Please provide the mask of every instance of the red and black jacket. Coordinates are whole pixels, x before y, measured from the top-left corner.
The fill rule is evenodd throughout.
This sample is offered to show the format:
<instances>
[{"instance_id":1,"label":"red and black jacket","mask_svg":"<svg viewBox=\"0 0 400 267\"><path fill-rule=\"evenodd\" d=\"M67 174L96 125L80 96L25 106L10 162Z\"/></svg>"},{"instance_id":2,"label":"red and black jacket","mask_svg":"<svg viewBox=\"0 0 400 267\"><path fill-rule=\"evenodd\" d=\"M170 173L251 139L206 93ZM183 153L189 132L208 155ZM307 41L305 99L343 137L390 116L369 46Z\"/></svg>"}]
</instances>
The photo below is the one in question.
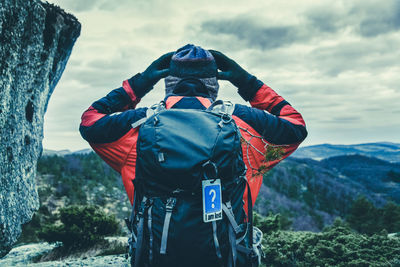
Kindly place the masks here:
<instances>
[{"instance_id":1,"label":"red and black jacket","mask_svg":"<svg viewBox=\"0 0 400 267\"><path fill-rule=\"evenodd\" d=\"M260 86L250 101L251 107L243 105L236 104L233 114L233 118L240 129L242 136L243 159L247 167L247 172L246 176L250 186L253 204L254 204L262 183L263 174L289 155L294 152L307 135L305 123L300 113L295 110L292 106L268 86L259 81ZM121 174L126 191L132 204L133 201L134 189L132 181L135 177L135 171L137 154L136 149L140 126L132 128L133 123L145 117L147 108L135 108L139 100L127 79L121 87L112 91L106 96L95 102L83 113L80 128L81 135L91 146L97 154L115 170ZM211 99L204 97L175 96L165 98L166 108L195 109L206 109L211 103ZM247 193L245 192L244 201L247 202Z\"/></svg>"}]
</instances>

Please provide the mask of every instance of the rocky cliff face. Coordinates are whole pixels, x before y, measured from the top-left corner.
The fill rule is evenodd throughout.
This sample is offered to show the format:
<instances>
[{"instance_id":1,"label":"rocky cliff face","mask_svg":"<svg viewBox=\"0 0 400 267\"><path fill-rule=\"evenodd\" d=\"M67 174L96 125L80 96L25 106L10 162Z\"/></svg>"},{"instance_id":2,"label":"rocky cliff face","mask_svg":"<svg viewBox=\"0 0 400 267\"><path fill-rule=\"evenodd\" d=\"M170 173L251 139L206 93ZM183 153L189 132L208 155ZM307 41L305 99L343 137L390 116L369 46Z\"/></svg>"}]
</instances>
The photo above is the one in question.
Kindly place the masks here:
<instances>
[{"instance_id":1,"label":"rocky cliff face","mask_svg":"<svg viewBox=\"0 0 400 267\"><path fill-rule=\"evenodd\" d=\"M39 205L35 181L36 171L36 162L42 151L43 125L43 120L49 98L62 74L74 44L80 33L80 24L76 18L53 5L36 0L0 0L0 150L0 257L5 255L21 233L21 225L28 222Z\"/></svg>"}]
</instances>

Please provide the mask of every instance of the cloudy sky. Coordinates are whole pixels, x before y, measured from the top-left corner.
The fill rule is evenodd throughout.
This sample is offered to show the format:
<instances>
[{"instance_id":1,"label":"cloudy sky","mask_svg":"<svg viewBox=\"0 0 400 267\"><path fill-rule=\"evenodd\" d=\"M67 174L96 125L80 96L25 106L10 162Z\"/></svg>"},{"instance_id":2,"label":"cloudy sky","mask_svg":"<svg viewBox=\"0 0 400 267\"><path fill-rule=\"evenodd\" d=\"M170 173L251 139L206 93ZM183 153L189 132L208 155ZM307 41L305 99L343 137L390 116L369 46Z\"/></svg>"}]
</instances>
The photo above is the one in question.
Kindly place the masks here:
<instances>
[{"instance_id":1,"label":"cloudy sky","mask_svg":"<svg viewBox=\"0 0 400 267\"><path fill-rule=\"evenodd\" d=\"M45 119L43 148L76 150L89 147L80 136L78 130L81 114L91 103L105 95L111 90L120 86L123 80L143 71L154 59L167 52L173 51L187 43L193 43L206 48L219 50L235 60L248 71L270 86L301 112L306 122L309 133L304 145L325 143L344 144L383 141L400 142L400 0L372 1L310 1L306 0L284 1L261 0L257 1L216 0L202 1L122 0L117 1L99 0L50 0L77 17L82 24L81 36L76 43L65 71L50 101ZM232 84L224 81L221 85L219 98L244 104ZM163 81L160 81L152 92L144 97L139 106L146 106L157 102L164 97Z\"/></svg>"}]
</instances>

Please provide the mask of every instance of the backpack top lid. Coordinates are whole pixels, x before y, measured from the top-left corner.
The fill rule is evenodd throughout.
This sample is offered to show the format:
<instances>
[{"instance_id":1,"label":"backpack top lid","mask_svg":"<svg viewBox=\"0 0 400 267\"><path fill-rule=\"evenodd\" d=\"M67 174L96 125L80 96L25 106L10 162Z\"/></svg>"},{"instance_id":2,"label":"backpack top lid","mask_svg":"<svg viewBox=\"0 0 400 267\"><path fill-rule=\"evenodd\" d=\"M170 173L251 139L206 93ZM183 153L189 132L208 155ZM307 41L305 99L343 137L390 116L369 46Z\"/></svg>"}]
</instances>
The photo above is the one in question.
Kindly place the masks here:
<instances>
[{"instance_id":1,"label":"backpack top lid","mask_svg":"<svg viewBox=\"0 0 400 267\"><path fill-rule=\"evenodd\" d=\"M184 109L164 109L159 106L152 109L154 113L149 112L148 117L139 130L139 135L137 151L136 179L148 193L157 195L170 193L177 190L186 191L194 193L201 191L201 180L207 178L219 178L222 182L231 181L244 174L245 166L242 157L242 150L240 142L240 133L231 115L234 107L221 101L216 101L206 110ZM209 170L210 164L204 163L211 163L216 166L216 171ZM209 177L214 175L218 177Z\"/></svg>"}]
</instances>

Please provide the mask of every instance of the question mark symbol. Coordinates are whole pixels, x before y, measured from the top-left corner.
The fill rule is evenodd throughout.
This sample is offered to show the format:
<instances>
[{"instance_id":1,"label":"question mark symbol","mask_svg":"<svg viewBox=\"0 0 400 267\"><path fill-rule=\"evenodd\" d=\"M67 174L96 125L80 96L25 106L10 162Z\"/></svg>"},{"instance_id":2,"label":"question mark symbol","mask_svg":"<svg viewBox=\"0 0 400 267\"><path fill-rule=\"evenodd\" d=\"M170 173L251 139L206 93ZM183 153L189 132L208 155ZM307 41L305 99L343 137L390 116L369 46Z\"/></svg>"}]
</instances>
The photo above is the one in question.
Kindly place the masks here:
<instances>
[{"instance_id":1,"label":"question mark symbol","mask_svg":"<svg viewBox=\"0 0 400 267\"><path fill-rule=\"evenodd\" d=\"M209 192L209 195L212 195L211 202L213 202L214 202L216 197L216 193L215 189L211 189ZM211 205L212 208L215 208L215 204L213 203Z\"/></svg>"}]
</instances>

